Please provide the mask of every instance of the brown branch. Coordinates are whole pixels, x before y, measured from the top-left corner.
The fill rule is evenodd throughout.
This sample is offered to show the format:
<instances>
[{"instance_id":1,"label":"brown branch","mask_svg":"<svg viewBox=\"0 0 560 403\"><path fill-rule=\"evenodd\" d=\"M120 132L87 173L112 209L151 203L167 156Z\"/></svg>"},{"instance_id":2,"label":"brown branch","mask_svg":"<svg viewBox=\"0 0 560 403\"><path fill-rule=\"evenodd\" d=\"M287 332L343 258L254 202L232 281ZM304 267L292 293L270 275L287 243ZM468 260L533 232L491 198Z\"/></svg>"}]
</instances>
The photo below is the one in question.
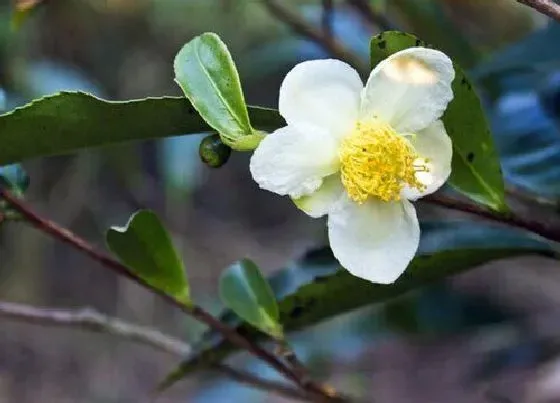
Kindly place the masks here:
<instances>
[{"instance_id":1,"label":"brown branch","mask_svg":"<svg viewBox=\"0 0 560 403\"><path fill-rule=\"evenodd\" d=\"M278 0L263 0L263 4L267 7L268 11L279 20L283 22L291 28L296 33L315 42L333 56L348 63L354 67L359 71L363 73L369 72L369 68L362 58L349 50L335 38L329 39L320 29L316 29L300 16L286 8Z\"/></svg>"},{"instance_id":2,"label":"brown branch","mask_svg":"<svg viewBox=\"0 0 560 403\"><path fill-rule=\"evenodd\" d=\"M532 8L541 13L559 22L560 22L560 5L556 3L552 0L516 0L520 3Z\"/></svg>"},{"instance_id":3,"label":"brown branch","mask_svg":"<svg viewBox=\"0 0 560 403\"><path fill-rule=\"evenodd\" d=\"M241 383L258 388L265 391L271 391L288 398L296 399L304 401L310 400L307 394L298 390L273 381L267 380L239 370L234 369L224 364L217 364L212 367L220 372Z\"/></svg>"},{"instance_id":4,"label":"brown branch","mask_svg":"<svg viewBox=\"0 0 560 403\"><path fill-rule=\"evenodd\" d=\"M497 222L516 227L521 228L542 236L552 241L560 242L560 230L549 226L541 222L522 217L513 213L499 213L474 204L452 198L439 194L435 194L426 197L420 200L440 206L472 214Z\"/></svg>"},{"instance_id":5,"label":"brown branch","mask_svg":"<svg viewBox=\"0 0 560 403\"><path fill-rule=\"evenodd\" d=\"M73 310L65 309L39 308L23 304L0 301L0 318L31 324L44 326L77 328L98 333L107 334L152 347L156 349L180 358L187 355L192 351L191 346L179 340L151 328L131 324L116 318L107 316L89 308ZM266 380L245 372L235 369L223 364L218 364L211 367L217 371L237 381L268 392L273 392L285 397L303 400L307 400L305 393L277 382Z\"/></svg>"},{"instance_id":6,"label":"brown branch","mask_svg":"<svg viewBox=\"0 0 560 403\"><path fill-rule=\"evenodd\" d=\"M373 9L371 4L366 0L347 0L347 2L350 6L354 8L371 24L376 26L382 30L392 30L396 29L393 23L385 16L377 12Z\"/></svg>"},{"instance_id":7,"label":"brown branch","mask_svg":"<svg viewBox=\"0 0 560 403\"><path fill-rule=\"evenodd\" d=\"M543 196L530 193L519 187L508 183L505 188L506 196L510 197L513 200L520 202L528 203L533 205L540 206L551 209L558 209L560 206L560 201L549 198Z\"/></svg>"},{"instance_id":8,"label":"brown branch","mask_svg":"<svg viewBox=\"0 0 560 403\"><path fill-rule=\"evenodd\" d=\"M257 344L239 334L236 330L221 322L198 305L186 305L155 287L151 285L118 261L98 250L87 241L54 222L39 216L24 202L13 195L6 189L0 187L0 197L6 200L15 211L19 212L24 219L39 230L71 246L117 274L125 277L148 289L187 314L217 331L227 340L238 347L249 352L276 370L288 379L293 381L304 390L314 399L318 401L333 401L329 396L325 396L321 390L299 378L298 374L291 368L287 366L274 355Z\"/></svg>"},{"instance_id":9,"label":"brown branch","mask_svg":"<svg viewBox=\"0 0 560 403\"><path fill-rule=\"evenodd\" d=\"M300 378L307 382L313 382L309 372L305 365L300 360L291 346L283 339L275 339L277 354L283 358L296 372ZM323 394L331 397L332 399L344 401L344 398L338 395L337 391L331 386L324 384L315 384L315 388L319 388Z\"/></svg>"},{"instance_id":10,"label":"brown branch","mask_svg":"<svg viewBox=\"0 0 560 403\"><path fill-rule=\"evenodd\" d=\"M42 218L35 213L23 202L4 189L0 187L0 198L4 198L25 220L40 230L72 246L118 274L126 277L149 289L180 309L190 315L221 333L224 337L237 346L250 352L302 387L307 393L299 393L302 398L311 398L321 401L347 401L347 398L338 396L333 392L324 390L325 388L310 381L305 368L291 351L282 354L292 367L287 367L273 355L239 334L233 329L222 323L198 306L186 306L155 288L151 286L117 261L97 250L86 241L66 229L51 221ZM440 195L431 195L421 200L443 207L476 215L489 220L524 229L554 241L560 242L560 230L550 227L545 224L510 213L498 213L474 204ZM95 315L86 315L82 312L84 322L90 321L89 326L95 327ZM42 320L38 316L37 321Z\"/></svg>"}]
</instances>

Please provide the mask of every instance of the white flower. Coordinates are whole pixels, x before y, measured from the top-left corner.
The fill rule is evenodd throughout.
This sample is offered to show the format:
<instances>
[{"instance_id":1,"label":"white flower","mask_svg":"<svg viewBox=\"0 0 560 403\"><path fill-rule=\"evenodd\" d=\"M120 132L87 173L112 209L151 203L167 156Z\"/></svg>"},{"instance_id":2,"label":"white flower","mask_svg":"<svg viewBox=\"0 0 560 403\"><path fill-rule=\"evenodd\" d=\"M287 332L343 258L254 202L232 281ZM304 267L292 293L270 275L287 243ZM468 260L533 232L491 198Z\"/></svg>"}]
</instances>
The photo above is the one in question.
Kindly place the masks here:
<instances>
[{"instance_id":1,"label":"white flower","mask_svg":"<svg viewBox=\"0 0 560 403\"><path fill-rule=\"evenodd\" d=\"M336 258L353 275L378 283L391 284L403 273L417 251L420 232L415 209L410 201L434 192L445 183L451 171L452 144L440 119L453 96L451 85L455 75L451 60L442 52L424 48L411 48L394 54L380 63L371 73L365 88L357 72L345 63L333 59L309 61L297 65L287 75L280 88L279 110L288 125L266 136L252 156L250 168L253 177L260 187L278 194L290 196L298 207L314 218L328 214L328 230L330 245Z\"/></svg>"}]
</instances>

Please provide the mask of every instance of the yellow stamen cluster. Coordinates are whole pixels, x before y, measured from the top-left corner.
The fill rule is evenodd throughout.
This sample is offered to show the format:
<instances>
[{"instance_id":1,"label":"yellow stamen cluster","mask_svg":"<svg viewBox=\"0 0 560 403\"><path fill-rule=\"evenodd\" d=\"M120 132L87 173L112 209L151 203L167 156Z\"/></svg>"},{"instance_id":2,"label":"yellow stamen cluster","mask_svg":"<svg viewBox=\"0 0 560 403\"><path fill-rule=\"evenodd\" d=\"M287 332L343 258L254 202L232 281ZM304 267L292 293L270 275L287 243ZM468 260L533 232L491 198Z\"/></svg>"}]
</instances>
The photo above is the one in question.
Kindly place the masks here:
<instances>
[{"instance_id":1,"label":"yellow stamen cluster","mask_svg":"<svg viewBox=\"0 0 560 403\"><path fill-rule=\"evenodd\" d=\"M370 195L385 201L393 201L400 200L400 193L405 184L421 191L426 188L416 179L416 172L428 170L426 164L417 162L422 160L406 138L396 133L391 126L378 120L358 123L353 132L342 140L339 151L341 166L341 178L350 198L359 203L365 202Z\"/></svg>"}]
</instances>

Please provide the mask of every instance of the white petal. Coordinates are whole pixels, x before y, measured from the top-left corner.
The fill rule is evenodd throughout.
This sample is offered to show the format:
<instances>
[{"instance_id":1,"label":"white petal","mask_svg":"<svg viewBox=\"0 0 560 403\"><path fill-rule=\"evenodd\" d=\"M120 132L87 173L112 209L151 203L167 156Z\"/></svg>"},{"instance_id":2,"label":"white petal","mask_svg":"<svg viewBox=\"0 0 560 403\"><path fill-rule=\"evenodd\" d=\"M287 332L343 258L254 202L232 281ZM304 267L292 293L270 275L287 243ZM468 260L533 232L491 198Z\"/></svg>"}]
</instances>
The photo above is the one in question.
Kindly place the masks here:
<instances>
[{"instance_id":1,"label":"white petal","mask_svg":"<svg viewBox=\"0 0 560 403\"><path fill-rule=\"evenodd\" d=\"M455 76L452 61L443 53L437 50L422 48L411 48L396 53L379 63L370 75L364 91L361 113L362 119L377 117L389 124L399 132L404 133L417 131L425 128L433 122L441 117L453 95L451 84Z\"/></svg>"},{"instance_id":2,"label":"white petal","mask_svg":"<svg viewBox=\"0 0 560 403\"><path fill-rule=\"evenodd\" d=\"M327 130L334 136L346 135L353 127L358 119L363 83L357 72L352 67L345 63L334 59L308 61L298 64L287 74L280 88L279 101L279 111L288 124L304 128L311 126Z\"/></svg>"},{"instance_id":3,"label":"white petal","mask_svg":"<svg viewBox=\"0 0 560 403\"><path fill-rule=\"evenodd\" d=\"M442 186L448 178L451 172L452 151L452 142L447 134L444 126L442 120L437 120L427 128L418 132L416 136L410 138L410 141L419 155L429 160L428 164L429 172L419 172L416 176L419 181L426 186L425 190L421 192L414 188L407 187L403 189L402 196L410 200L414 200L425 196L434 192Z\"/></svg>"},{"instance_id":4,"label":"white petal","mask_svg":"<svg viewBox=\"0 0 560 403\"><path fill-rule=\"evenodd\" d=\"M337 145L335 139L317 130L308 130L301 132L289 125L266 136L261 142L255 151L250 162L250 170L253 177L261 188L282 195L288 195L295 198L310 194L319 188L322 183L324 177L332 174L338 170L339 163L337 153Z\"/></svg>"},{"instance_id":5,"label":"white petal","mask_svg":"<svg viewBox=\"0 0 560 403\"><path fill-rule=\"evenodd\" d=\"M372 199L361 205L348 200L344 207L329 214L328 226L330 245L335 257L351 274L375 283L387 284L392 283L403 273L418 249L420 231L415 209L411 203L406 200L390 203Z\"/></svg>"},{"instance_id":6,"label":"white petal","mask_svg":"<svg viewBox=\"0 0 560 403\"><path fill-rule=\"evenodd\" d=\"M339 203L345 194L343 186L339 175L335 174L324 179L323 183L319 189L310 195L295 199L293 199L295 205L310 216L316 218L320 217L332 211Z\"/></svg>"}]
</instances>

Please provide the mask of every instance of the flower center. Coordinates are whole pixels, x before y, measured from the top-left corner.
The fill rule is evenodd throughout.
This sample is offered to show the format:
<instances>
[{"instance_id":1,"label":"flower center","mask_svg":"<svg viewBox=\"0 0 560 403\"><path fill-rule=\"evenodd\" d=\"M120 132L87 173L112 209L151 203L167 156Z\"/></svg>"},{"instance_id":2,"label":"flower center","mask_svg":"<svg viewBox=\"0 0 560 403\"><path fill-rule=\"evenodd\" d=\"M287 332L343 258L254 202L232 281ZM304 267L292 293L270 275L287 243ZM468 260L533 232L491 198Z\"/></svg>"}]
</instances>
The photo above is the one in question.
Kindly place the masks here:
<instances>
[{"instance_id":1,"label":"flower center","mask_svg":"<svg viewBox=\"0 0 560 403\"><path fill-rule=\"evenodd\" d=\"M345 187L350 198L359 203L365 202L369 196L374 196L384 201L393 201L400 200L400 194L404 184L422 191L426 187L417 180L416 173L429 170L426 159L420 158L408 140L401 135L397 134L391 126L378 120L364 122L359 122L353 132L342 140L339 150L342 183Z\"/></svg>"}]
</instances>

